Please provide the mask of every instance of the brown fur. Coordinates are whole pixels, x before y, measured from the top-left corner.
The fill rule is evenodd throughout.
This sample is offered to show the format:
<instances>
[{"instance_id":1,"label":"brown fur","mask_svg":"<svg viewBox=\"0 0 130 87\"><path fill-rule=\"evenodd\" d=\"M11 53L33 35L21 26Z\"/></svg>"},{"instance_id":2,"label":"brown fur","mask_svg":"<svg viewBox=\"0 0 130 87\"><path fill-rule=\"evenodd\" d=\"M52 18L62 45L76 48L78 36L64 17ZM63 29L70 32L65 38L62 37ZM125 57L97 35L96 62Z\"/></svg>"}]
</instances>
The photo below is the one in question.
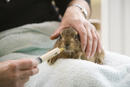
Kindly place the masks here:
<instances>
[{"instance_id":1,"label":"brown fur","mask_svg":"<svg viewBox=\"0 0 130 87\"><path fill-rule=\"evenodd\" d=\"M62 58L68 59L66 58L80 59L89 61L94 62L98 64L102 64L101 65L103 64L103 60L105 55L103 48L101 51L101 53L96 52L93 57L94 58L87 58L84 51L82 51L79 37L78 32L73 28L68 28L64 29L61 31L59 39L57 40L55 44L53 49L57 47L60 48L65 48L65 50L64 50L59 54L56 56L52 58L47 61L50 65L54 63L57 59Z\"/></svg>"}]
</instances>

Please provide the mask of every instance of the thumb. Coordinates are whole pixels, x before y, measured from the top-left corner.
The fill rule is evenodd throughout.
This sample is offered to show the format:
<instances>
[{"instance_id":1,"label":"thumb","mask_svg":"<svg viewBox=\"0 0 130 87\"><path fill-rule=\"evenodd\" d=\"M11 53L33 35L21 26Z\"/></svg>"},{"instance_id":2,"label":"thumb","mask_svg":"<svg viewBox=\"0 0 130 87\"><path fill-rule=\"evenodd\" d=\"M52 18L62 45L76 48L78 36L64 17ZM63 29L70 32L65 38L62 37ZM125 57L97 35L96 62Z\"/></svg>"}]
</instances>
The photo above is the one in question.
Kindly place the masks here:
<instances>
[{"instance_id":1,"label":"thumb","mask_svg":"<svg viewBox=\"0 0 130 87\"><path fill-rule=\"evenodd\" d=\"M59 27L50 37L51 40L53 40L59 37L60 33L60 31L64 28Z\"/></svg>"}]
</instances>

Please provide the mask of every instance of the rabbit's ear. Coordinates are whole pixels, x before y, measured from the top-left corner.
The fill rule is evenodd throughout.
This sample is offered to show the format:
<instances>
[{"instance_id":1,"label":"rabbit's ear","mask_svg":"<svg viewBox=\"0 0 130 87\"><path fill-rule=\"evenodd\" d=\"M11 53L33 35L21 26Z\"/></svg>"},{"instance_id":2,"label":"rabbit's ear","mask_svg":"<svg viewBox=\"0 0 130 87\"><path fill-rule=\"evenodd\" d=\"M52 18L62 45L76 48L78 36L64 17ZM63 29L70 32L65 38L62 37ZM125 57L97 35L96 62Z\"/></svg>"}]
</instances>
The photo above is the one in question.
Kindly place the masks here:
<instances>
[{"instance_id":1,"label":"rabbit's ear","mask_svg":"<svg viewBox=\"0 0 130 87\"><path fill-rule=\"evenodd\" d=\"M76 30L73 31L75 31L75 35L77 35L78 34Z\"/></svg>"},{"instance_id":2,"label":"rabbit's ear","mask_svg":"<svg viewBox=\"0 0 130 87\"><path fill-rule=\"evenodd\" d=\"M61 35L63 30L61 32L60 30L60 35Z\"/></svg>"},{"instance_id":3,"label":"rabbit's ear","mask_svg":"<svg viewBox=\"0 0 130 87\"><path fill-rule=\"evenodd\" d=\"M63 28L60 32L60 35L62 35L65 30Z\"/></svg>"},{"instance_id":4,"label":"rabbit's ear","mask_svg":"<svg viewBox=\"0 0 130 87\"><path fill-rule=\"evenodd\" d=\"M76 29L72 28L71 27L71 31L74 31L75 35L79 34L78 33Z\"/></svg>"},{"instance_id":5,"label":"rabbit's ear","mask_svg":"<svg viewBox=\"0 0 130 87\"><path fill-rule=\"evenodd\" d=\"M74 29L75 33L75 35L78 39L80 42L80 37L77 31Z\"/></svg>"}]
</instances>

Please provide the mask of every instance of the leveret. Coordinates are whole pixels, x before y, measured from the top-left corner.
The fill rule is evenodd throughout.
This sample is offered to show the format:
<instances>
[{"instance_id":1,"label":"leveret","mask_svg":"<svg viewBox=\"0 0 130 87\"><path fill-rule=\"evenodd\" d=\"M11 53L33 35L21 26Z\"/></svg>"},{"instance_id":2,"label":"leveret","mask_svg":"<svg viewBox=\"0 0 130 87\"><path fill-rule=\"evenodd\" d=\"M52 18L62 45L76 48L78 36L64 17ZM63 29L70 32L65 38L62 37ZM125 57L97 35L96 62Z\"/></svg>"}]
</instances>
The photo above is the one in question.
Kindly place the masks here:
<instances>
[{"instance_id":1,"label":"leveret","mask_svg":"<svg viewBox=\"0 0 130 87\"><path fill-rule=\"evenodd\" d=\"M69 59L80 59L90 61L101 65L103 64L103 60L105 56L104 50L102 48L101 53L98 53L97 50L92 58L87 58L84 51L81 49L80 38L78 32L73 28L66 28L64 29L60 32L60 36L56 42L53 48L53 49L57 47L60 48L65 48L61 53L56 56L53 57L47 61L50 65L56 62L56 60L60 58Z\"/></svg>"}]
</instances>

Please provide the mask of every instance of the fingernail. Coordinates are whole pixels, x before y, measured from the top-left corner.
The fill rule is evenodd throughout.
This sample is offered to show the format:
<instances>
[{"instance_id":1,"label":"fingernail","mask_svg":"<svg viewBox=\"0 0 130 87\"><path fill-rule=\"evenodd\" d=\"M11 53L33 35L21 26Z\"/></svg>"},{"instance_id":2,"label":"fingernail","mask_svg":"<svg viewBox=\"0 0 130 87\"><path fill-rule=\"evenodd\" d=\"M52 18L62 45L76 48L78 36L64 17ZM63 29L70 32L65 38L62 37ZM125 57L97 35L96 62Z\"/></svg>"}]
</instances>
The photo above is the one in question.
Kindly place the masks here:
<instances>
[{"instance_id":1,"label":"fingernail","mask_svg":"<svg viewBox=\"0 0 130 87\"><path fill-rule=\"evenodd\" d=\"M100 48L99 53L101 53L101 49Z\"/></svg>"},{"instance_id":2,"label":"fingernail","mask_svg":"<svg viewBox=\"0 0 130 87\"><path fill-rule=\"evenodd\" d=\"M31 59L32 63L33 63L33 67L36 67L38 65L38 61L37 61L33 59Z\"/></svg>"},{"instance_id":3,"label":"fingernail","mask_svg":"<svg viewBox=\"0 0 130 87\"><path fill-rule=\"evenodd\" d=\"M51 38L53 40L55 35L57 34L55 33L54 33L50 36L50 40Z\"/></svg>"},{"instance_id":4,"label":"fingernail","mask_svg":"<svg viewBox=\"0 0 130 87\"><path fill-rule=\"evenodd\" d=\"M91 58L89 57L91 56L87 55L87 59Z\"/></svg>"},{"instance_id":5,"label":"fingernail","mask_svg":"<svg viewBox=\"0 0 130 87\"><path fill-rule=\"evenodd\" d=\"M93 58L94 54L95 53L93 53L90 58Z\"/></svg>"},{"instance_id":6,"label":"fingernail","mask_svg":"<svg viewBox=\"0 0 130 87\"><path fill-rule=\"evenodd\" d=\"M54 32L50 37L54 36L55 34Z\"/></svg>"},{"instance_id":7,"label":"fingernail","mask_svg":"<svg viewBox=\"0 0 130 87\"><path fill-rule=\"evenodd\" d=\"M36 73L40 72L39 71L39 68L37 68L37 72Z\"/></svg>"},{"instance_id":8,"label":"fingernail","mask_svg":"<svg viewBox=\"0 0 130 87\"><path fill-rule=\"evenodd\" d=\"M82 50L85 51L85 46L82 46Z\"/></svg>"}]
</instances>

